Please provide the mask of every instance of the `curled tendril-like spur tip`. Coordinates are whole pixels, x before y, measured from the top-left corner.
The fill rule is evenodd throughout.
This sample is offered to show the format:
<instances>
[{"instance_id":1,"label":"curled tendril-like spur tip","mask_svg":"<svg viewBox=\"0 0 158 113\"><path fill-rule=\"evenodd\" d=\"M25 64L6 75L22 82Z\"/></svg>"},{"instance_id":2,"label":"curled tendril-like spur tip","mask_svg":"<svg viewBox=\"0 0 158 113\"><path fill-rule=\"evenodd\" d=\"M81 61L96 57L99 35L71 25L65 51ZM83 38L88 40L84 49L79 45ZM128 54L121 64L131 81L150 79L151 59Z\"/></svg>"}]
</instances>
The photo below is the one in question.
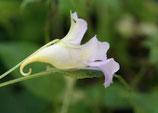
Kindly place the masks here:
<instances>
[{"instance_id":1,"label":"curled tendril-like spur tip","mask_svg":"<svg viewBox=\"0 0 158 113\"><path fill-rule=\"evenodd\" d=\"M35 56L33 56L31 57L22 63L20 67L20 72L23 76L27 76L31 74L32 73L32 69L30 68L28 72L26 73L23 71L25 67L26 66L31 63L35 62L37 60Z\"/></svg>"},{"instance_id":2,"label":"curled tendril-like spur tip","mask_svg":"<svg viewBox=\"0 0 158 113\"><path fill-rule=\"evenodd\" d=\"M32 73L32 69L30 68L28 72L26 73L23 71L25 66L29 64L28 62L27 64L27 61L23 63L20 67L20 72L23 76L27 76L31 74Z\"/></svg>"}]
</instances>

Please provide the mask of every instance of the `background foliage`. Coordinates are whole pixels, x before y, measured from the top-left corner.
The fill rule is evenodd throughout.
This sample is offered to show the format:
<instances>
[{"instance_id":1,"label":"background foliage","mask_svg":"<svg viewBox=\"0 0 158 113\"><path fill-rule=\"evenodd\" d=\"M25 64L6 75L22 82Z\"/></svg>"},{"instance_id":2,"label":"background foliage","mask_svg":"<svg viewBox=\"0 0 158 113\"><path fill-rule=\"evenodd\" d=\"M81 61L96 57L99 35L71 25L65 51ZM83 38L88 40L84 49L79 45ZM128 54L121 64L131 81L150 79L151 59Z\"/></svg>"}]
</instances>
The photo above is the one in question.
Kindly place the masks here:
<instances>
[{"instance_id":1,"label":"background foliage","mask_svg":"<svg viewBox=\"0 0 158 113\"><path fill-rule=\"evenodd\" d=\"M57 38L63 38L69 30L70 22L70 10L77 12L79 17L84 18L88 23L88 31L85 36L83 42L84 43L96 34L101 41L108 41L112 45L107 55L114 57L120 64L122 69L117 73L127 80L132 90L128 90L115 79L113 84L109 87L105 89L103 85L103 77L98 78L77 80L72 94L70 99L69 97L70 105L68 109L68 113L158 113L158 35L158 0L0 0L0 75L15 65L37 49L46 43ZM59 113L61 109L66 90L69 83L63 74L58 74L51 76L51 75L29 80L2 88L0 88L0 112L5 113ZM35 63L31 65L35 73L46 69L47 64ZM11 74L0 81L2 82L19 77L21 77L18 69Z\"/></svg>"}]
</instances>

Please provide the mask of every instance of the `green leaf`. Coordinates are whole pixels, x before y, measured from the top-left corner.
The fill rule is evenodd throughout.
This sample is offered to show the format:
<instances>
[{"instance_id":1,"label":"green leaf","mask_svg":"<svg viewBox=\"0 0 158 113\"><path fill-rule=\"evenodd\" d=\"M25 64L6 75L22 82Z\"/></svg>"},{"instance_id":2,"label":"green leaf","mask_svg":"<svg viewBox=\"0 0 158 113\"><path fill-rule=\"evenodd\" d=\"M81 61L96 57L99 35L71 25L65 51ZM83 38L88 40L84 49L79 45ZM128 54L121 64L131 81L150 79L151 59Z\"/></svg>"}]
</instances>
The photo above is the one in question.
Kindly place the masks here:
<instances>
[{"instance_id":1,"label":"green leaf","mask_svg":"<svg viewBox=\"0 0 158 113\"><path fill-rule=\"evenodd\" d=\"M61 11L61 13L65 14L69 14L70 10L73 10L74 9L73 2L72 0L59 0L59 8Z\"/></svg>"},{"instance_id":2,"label":"green leaf","mask_svg":"<svg viewBox=\"0 0 158 113\"><path fill-rule=\"evenodd\" d=\"M156 113L158 112L157 107L158 109L158 103L157 105L158 99L158 91L156 91L152 92L147 94L148 93L133 93L132 96L131 101L135 110L136 113Z\"/></svg>"},{"instance_id":3,"label":"green leaf","mask_svg":"<svg viewBox=\"0 0 158 113\"><path fill-rule=\"evenodd\" d=\"M107 6L111 8L111 9L116 11L117 12L121 11L122 9L122 1L116 0L118 1L114 0L100 0L100 4L102 2L103 3Z\"/></svg>"},{"instance_id":4,"label":"green leaf","mask_svg":"<svg viewBox=\"0 0 158 113\"><path fill-rule=\"evenodd\" d=\"M22 4L21 2L21 7L22 9L26 7L29 3L37 2L39 0L23 0Z\"/></svg>"},{"instance_id":5,"label":"green leaf","mask_svg":"<svg viewBox=\"0 0 158 113\"><path fill-rule=\"evenodd\" d=\"M90 108L90 106L84 103L82 102L84 101L79 101L81 102L78 102L74 104L71 105L68 112L71 113L92 113L93 111L94 110Z\"/></svg>"},{"instance_id":6,"label":"green leaf","mask_svg":"<svg viewBox=\"0 0 158 113\"><path fill-rule=\"evenodd\" d=\"M109 87L110 88L105 89L104 93L105 95L104 99L105 105L109 107L110 108L129 108L130 106L128 100L128 93L125 88L126 87L121 86L120 84L114 83Z\"/></svg>"},{"instance_id":7,"label":"green leaf","mask_svg":"<svg viewBox=\"0 0 158 113\"><path fill-rule=\"evenodd\" d=\"M60 74L61 73L64 75L72 77L78 79L90 78L97 77L102 77L103 73L99 71L89 70L70 70L64 71L60 70Z\"/></svg>"},{"instance_id":8,"label":"green leaf","mask_svg":"<svg viewBox=\"0 0 158 113\"><path fill-rule=\"evenodd\" d=\"M17 30L16 30L17 32L15 36L19 37L17 38L24 41L36 42L34 43L42 42L44 36L45 30L44 32L46 21L49 21L47 20L46 19L46 14L47 16L46 12L48 11L45 5L45 3L41 2L37 3L33 3L29 5L25 8L22 10L21 11L21 16L20 20L21 20L17 25Z\"/></svg>"},{"instance_id":9,"label":"green leaf","mask_svg":"<svg viewBox=\"0 0 158 113\"><path fill-rule=\"evenodd\" d=\"M0 3L0 16L1 14L0 18L0 22L2 22L2 24L7 25L7 24L11 21L9 20L14 18L20 14L19 7L19 2L15 1L1 0Z\"/></svg>"},{"instance_id":10,"label":"green leaf","mask_svg":"<svg viewBox=\"0 0 158 113\"><path fill-rule=\"evenodd\" d=\"M113 109L125 108L129 108L130 107L127 96L128 94L128 93L125 88L120 85L121 84L114 83L109 86L111 87L105 88L104 88L103 84L102 86L100 85L94 86L91 88L86 91L88 91L86 95L86 97L90 104L91 103L96 104L96 105L99 104L102 106L107 107Z\"/></svg>"},{"instance_id":11,"label":"green leaf","mask_svg":"<svg viewBox=\"0 0 158 113\"><path fill-rule=\"evenodd\" d=\"M150 52L149 53L149 61L153 64L158 64L158 56L157 58L158 54L158 47L157 42L158 44L158 37L157 39L158 34L156 34L150 37L150 38L145 40L142 45L148 48L149 48Z\"/></svg>"},{"instance_id":12,"label":"green leaf","mask_svg":"<svg viewBox=\"0 0 158 113\"><path fill-rule=\"evenodd\" d=\"M45 111L47 106L49 105L49 102L45 101L40 98L33 95L26 90L21 89L20 90L18 85L15 85L11 87L7 87L1 88L0 93L0 101L1 99L0 108L2 113L41 113L41 111ZM36 108L38 109L33 109Z\"/></svg>"},{"instance_id":13,"label":"green leaf","mask_svg":"<svg viewBox=\"0 0 158 113\"><path fill-rule=\"evenodd\" d=\"M17 25L16 27L15 24L16 23L17 23L20 16L20 9L19 11L20 7L19 9L20 3L18 1L4 0L0 0L0 24L1 28L3 28L0 33L1 37L5 39L2 35L2 34L5 36L9 36L8 35L12 37L13 38L16 33L15 33ZM6 31L7 33L3 32ZM4 34L5 33L5 35Z\"/></svg>"}]
</instances>

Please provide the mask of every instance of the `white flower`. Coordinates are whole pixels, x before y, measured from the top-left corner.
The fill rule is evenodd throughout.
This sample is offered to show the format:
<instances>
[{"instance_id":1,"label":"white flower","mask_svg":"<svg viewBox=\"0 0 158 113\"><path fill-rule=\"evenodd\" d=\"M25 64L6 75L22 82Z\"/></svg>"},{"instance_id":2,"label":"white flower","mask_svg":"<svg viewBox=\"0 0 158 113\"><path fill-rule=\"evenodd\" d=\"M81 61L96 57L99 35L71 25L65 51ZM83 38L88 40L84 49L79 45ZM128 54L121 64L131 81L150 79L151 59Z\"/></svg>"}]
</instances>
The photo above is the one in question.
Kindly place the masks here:
<instances>
[{"instance_id":1,"label":"white flower","mask_svg":"<svg viewBox=\"0 0 158 113\"><path fill-rule=\"evenodd\" d=\"M113 74L119 70L119 63L115 62L113 58L107 59L107 51L109 48L109 44L106 42L102 42L98 41L96 36L95 36L89 41L86 44L80 45L82 39L84 35L87 30L87 23L85 20L78 18L77 13L73 13L72 15L71 13L71 25L70 29L68 33L63 39L58 42L43 49L36 53L32 56L27 59L20 67L20 72L25 76L31 74L31 70L27 73L23 73L23 68L27 65L33 62L41 62L48 63L59 69L82 69L99 70L103 72L105 76L105 84L104 82L105 87L109 86L112 82L113 76Z\"/></svg>"}]
</instances>

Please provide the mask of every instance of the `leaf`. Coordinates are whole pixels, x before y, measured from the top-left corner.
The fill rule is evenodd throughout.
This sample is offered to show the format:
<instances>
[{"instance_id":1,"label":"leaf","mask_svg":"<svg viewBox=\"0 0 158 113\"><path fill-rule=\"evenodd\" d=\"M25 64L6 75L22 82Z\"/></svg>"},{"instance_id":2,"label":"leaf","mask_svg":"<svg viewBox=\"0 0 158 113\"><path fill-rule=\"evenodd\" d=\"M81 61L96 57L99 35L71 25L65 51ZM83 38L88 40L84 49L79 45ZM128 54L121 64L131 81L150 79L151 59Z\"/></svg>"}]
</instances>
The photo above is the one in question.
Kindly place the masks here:
<instances>
[{"instance_id":1,"label":"leaf","mask_svg":"<svg viewBox=\"0 0 158 113\"><path fill-rule=\"evenodd\" d=\"M117 11L115 12L120 12L122 9L122 1L110 0L101 0L99 1L105 4L105 5L111 8L111 9Z\"/></svg>"},{"instance_id":2,"label":"leaf","mask_svg":"<svg viewBox=\"0 0 158 113\"><path fill-rule=\"evenodd\" d=\"M37 2L39 0L23 0L23 2L21 4L21 8L23 9L30 3Z\"/></svg>"},{"instance_id":3,"label":"leaf","mask_svg":"<svg viewBox=\"0 0 158 113\"><path fill-rule=\"evenodd\" d=\"M62 73L64 75L72 77L78 79L90 78L97 77L102 77L103 73L99 71L89 70L72 70L62 71L61 69L60 73Z\"/></svg>"},{"instance_id":4,"label":"leaf","mask_svg":"<svg viewBox=\"0 0 158 113\"><path fill-rule=\"evenodd\" d=\"M73 2L72 0L59 0L59 8L61 11L61 13L65 14L69 14L70 10L73 10L74 9Z\"/></svg>"},{"instance_id":5,"label":"leaf","mask_svg":"<svg viewBox=\"0 0 158 113\"><path fill-rule=\"evenodd\" d=\"M84 101L80 101L80 102L74 104L70 106L69 111L67 112L72 113L92 113L93 111L94 110L90 108L90 106L84 103L82 102Z\"/></svg>"},{"instance_id":6,"label":"leaf","mask_svg":"<svg viewBox=\"0 0 158 113\"><path fill-rule=\"evenodd\" d=\"M40 98L33 95L26 90L20 89L18 89L17 85L15 85L11 87L7 87L1 88L0 93L0 101L1 99L0 108L2 113L41 113L39 112L44 111L49 104L49 102L45 101ZM38 108L36 109L33 108Z\"/></svg>"},{"instance_id":7,"label":"leaf","mask_svg":"<svg viewBox=\"0 0 158 113\"><path fill-rule=\"evenodd\" d=\"M100 85L94 86L88 89L87 88L87 92L86 97L88 102L89 100L89 103L93 103L95 105L99 104L104 107L107 107L113 109L128 108L130 107L127 96L129 94L125 91L127 90L119 84L115 83L114 83L109 86L111 87L105 88L104 88L103 84L102 86Z\"/></svg>"},{"instance_id":8,"label":"leaf","mask_svg":"<svg viewBox=\"0 0 158 113\"><path fill-rule=\"evenodd\" d=\"M158 112L157 107L158 109L158 103L157 105L158 99L158 92L156 91L149 93L133 93L132 96L131 101L135 110L136 113L156 113Z\"/></svg>"},{"instance_id":9,"label":"leaf","mask_svg":"<svg viewBox=\"0 0 158 113\"><path fill-rule=\"evenodd\" d=\"M149 48L150 52L149 53L149 59L150 63L154 64L158 64L158 56L157 58L158 54L158 47L157 45L158 41L158 37L157 39L158 34L156 34L150 37L150 38L145 40L142 45L145 47Z\"/></svg>"},{"instance_id":10,"label":"leaf","mask_svg":"<svg viewBox=\"0 0 158 113\"><path fill-rule=\"evenodd\" d=\"M15 36L19 37L17 38L24 41L36 42L34 43L42 42L43 40L44 35L45 31L44 32L46 21L49 21L47 20L46 19L46 12L48 11L45 5L45 3L41 2L37 3L33 3L27 6L27 7L22 10L21 11L21 16L20 20L21 20L18 24L17 28L17 32Z\"/></svg>"},{"instance_id":11,"label":"leaf","mask_svg":"<svg viewBox=\"0 0 158 113\"><path fill-rule=\"evenodd\" d=\"M12 19L20 14L19 7L19 2L15 1L1 0L0 3L0 16L1 14L0 18L0 22L1 22L5 25L9 25L7 24L11 21L9 20Z\"/></svg>"},{"instance_id":12,"label":"leaf","mask_svg":"<svg viewBox=\"0 0 158 113\"><path fill-rule=\"evenodd\" d=\"M17 26L13 26L16 25L14 24L18 22L20 14L20 10L19 10L20 8L19 7L20 3L17 1L4 0L0 0L0 24L3 29L1 30L0 34L3 39L4 36L8 36L8 35L12 37L13 39L16 29ZM3 32L5 31L8 33Z\"/></svg>"},{"instance_id":13,"label":"leaf","mask_svg":"<svg viewBox=\"0 0 158 113\"><path fill-rule=\"evenodd\" d=\"M89 113L93 112L98 113L98 112L103 110L104 112L108 112L110 109L110 111L114 111L118 109L129 109L131 106L129 102L127 97L128 93L125 88L120 85L121 84L113 83L113 84L109 86L111 87L105 88L104 85L92 85L85 88L82 88L82 90L75 90L72 99L72 101L69 112L71 112L73 113L75 109L77 109L76 112L78 113L77 111L85 113Z\"/></svg>"}]
</instances>

